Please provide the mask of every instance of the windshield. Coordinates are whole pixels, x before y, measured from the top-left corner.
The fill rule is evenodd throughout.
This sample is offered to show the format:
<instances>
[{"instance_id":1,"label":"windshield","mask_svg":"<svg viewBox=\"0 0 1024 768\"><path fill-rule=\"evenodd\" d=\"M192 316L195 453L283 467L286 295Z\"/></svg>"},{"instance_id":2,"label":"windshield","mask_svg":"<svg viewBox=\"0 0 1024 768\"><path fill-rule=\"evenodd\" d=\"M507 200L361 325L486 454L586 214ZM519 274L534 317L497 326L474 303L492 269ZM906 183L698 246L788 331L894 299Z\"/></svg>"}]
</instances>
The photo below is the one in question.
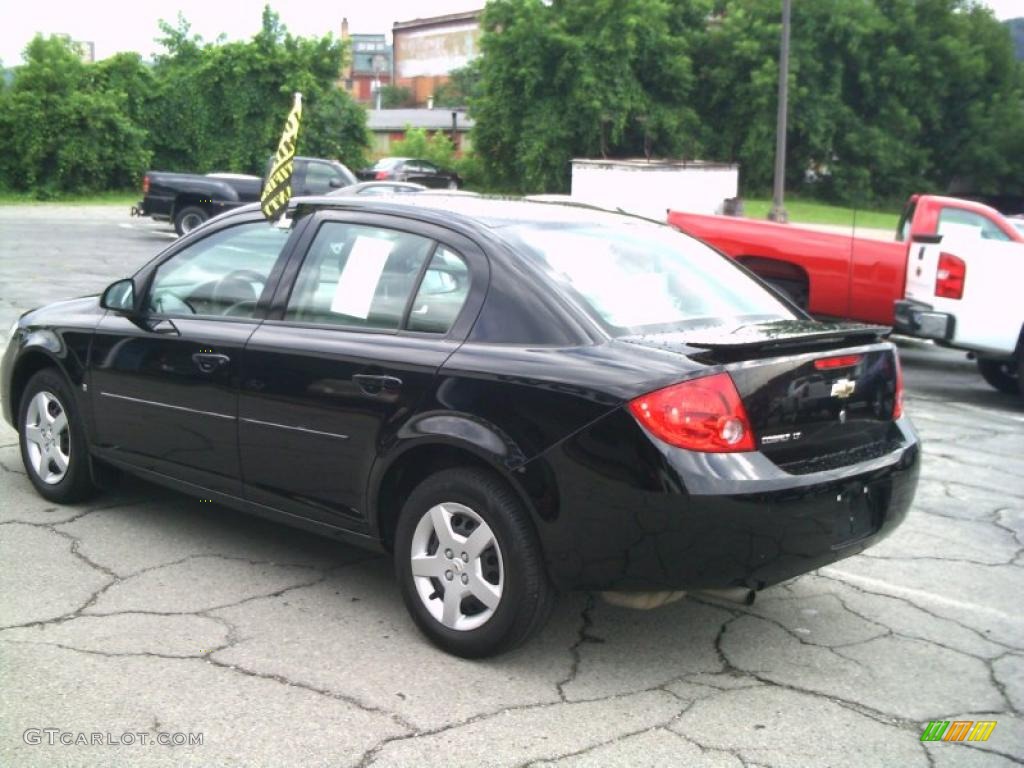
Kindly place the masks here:
<instances>
[{"instance_id":1,"label":"windshield","mask_svg":"<svg viewBox=\"0 0 1024 768\"><path fill-rule=\"evenodd\" d=\"M614 223L544 224L513 225L503 231L524 246L527 253L554 276L563 289L572 296L613 335L622 335L795 318L793 311L727 259L700 242L666 227L625 219Z\"/></svg>"}]
</instances>

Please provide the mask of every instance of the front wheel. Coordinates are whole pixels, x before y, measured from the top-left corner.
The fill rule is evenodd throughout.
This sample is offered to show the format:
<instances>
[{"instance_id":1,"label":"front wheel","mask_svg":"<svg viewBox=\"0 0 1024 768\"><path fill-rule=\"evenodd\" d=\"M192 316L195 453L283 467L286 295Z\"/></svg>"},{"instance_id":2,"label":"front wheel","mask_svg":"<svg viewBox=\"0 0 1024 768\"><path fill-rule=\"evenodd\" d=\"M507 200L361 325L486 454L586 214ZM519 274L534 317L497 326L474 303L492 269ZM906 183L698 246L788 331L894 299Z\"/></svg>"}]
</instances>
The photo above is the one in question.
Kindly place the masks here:
<instances>
[{"instance_id":1,"label":"front wheel","mask_svg":"<svg viewBox=\"0 0 1024 768\"><path fill-rule=\"evenodd\" d=\"M474 467L444 470L422 482L409 497L402 510L395 536L395 570L406 606L421 631L438 647L457 656L473 658L495 655L519 645L544 625L555 597L545 572L537 539L525 508L512 491L497 476Z\"/></svg>"},{"instance_id":2,"label":"front wheel","mask_svg":"<svg viewBox=\"0 0 1024 768\"><path fill-rule=\"evenodd\" d=\"M1019 365L1017 360L997 360L978 358L977 363L980 374L990 386L1001 392L1008 394L1018 394L1022 392L1019 374Z\"/></svg>"},{"instance_id":3,"label":"front wheel","mask_svg":"<svg viewBox=\"0 0 1024 768\"><path fill-rule=\"evenodd\" d=\"M23 463L30 479L39 494L51 501L59 503L72 503L86 499L97 491L90 476L88 450L81 418L78 414L69 386L61 375L53 369L45 369L35 374L28 382L20 403L18 421L19 439Z\"/></svg>"}]
</instances>

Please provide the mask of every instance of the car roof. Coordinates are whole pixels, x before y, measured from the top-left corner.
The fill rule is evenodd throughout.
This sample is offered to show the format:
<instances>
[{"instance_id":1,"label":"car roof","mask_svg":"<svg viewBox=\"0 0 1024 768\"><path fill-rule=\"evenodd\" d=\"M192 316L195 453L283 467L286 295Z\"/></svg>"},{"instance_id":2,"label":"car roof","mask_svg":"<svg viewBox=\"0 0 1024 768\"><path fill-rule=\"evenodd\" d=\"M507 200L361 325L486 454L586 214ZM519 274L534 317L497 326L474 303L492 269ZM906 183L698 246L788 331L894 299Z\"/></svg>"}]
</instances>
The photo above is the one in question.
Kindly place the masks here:
<instances>
[{"instance_id":1,"label":"car roof","mask_svg":"<svg viewBox=\"0 0 1024 768\"><path fill-rule=\"evenodd\" d=\"M618 212L567 202L546 202L504 197L449 194L438 191L434 193L382 198L360 198L356 196L323 196L294 198L291 203L301 215L310 211L330 209L362 210L372 212L411 216L441 223L457 222L469 228L497 229L518 224L558 224L610 226L641 222L662 227L664 223L622 212Z\"/></svg>"}]
</instances>

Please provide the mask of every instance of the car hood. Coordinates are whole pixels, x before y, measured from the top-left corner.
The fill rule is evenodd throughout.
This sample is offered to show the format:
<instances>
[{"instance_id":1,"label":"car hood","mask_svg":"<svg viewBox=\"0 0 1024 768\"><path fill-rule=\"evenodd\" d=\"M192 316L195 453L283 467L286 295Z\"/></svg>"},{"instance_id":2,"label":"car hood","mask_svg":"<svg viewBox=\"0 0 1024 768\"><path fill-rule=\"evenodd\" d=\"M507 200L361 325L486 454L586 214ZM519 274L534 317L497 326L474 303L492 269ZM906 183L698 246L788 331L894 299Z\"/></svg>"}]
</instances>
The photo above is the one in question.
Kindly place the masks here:
<instances>
[{"instance_id":1,"label":"car hood","mask_svg":"<svg viewBox=\"0 0 1024 768\"><path fill-rule=\"evenodd\" d=\"M96 323L106 311L99 306L99 294L85 296L56 302L32 309L22 314L20 321L22 325L61 325L69 323L78 324L84 319L94 318Z\"/></svg>"}]
</instances>

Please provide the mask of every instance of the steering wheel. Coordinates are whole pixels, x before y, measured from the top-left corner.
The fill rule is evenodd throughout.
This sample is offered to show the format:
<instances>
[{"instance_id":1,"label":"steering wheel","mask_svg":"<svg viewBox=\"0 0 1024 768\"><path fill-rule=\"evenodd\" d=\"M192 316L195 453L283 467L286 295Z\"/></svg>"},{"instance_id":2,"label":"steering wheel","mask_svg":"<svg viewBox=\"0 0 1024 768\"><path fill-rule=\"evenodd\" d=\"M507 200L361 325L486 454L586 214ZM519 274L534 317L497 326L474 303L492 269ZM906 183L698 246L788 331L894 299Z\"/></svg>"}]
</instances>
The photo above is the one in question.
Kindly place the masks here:
<instances>
[{"instance_id":1,"label":"steering wheel","mask_svg":"<svg viewBox=\"0 0 1024 768\"><path fill-rule=\"evenodd\" d=\"M227 274L216 283L212 292L212 300L215 306L227 305L229 311L246 302L254 302L258 300L267 279L265 275L255 269L238 269ZM259 289L253 288L253 283L257 283L260 287Z\"/></svg>"}]
</instances>

